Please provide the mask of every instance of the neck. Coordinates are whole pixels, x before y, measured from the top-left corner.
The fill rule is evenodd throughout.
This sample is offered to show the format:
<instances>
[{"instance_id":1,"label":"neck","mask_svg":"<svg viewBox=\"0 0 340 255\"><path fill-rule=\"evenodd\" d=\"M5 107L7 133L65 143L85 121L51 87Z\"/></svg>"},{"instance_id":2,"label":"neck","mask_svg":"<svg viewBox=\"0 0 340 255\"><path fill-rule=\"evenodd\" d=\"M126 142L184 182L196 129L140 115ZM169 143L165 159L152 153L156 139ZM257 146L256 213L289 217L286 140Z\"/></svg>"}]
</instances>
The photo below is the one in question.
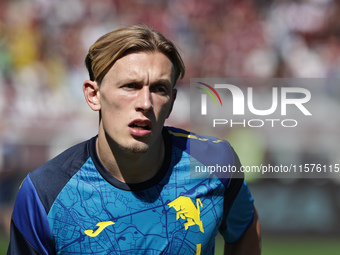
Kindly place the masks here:
<instances>
[{"instance_id":1,"label":"neck","mask_svg":"<svg viewBox=\"0 0 340 255\"><path fill-rule=\"evenodd\" d=\"M148 180L155 176L160 169L163 163L165 155L165 147L162 135L160 137L159 142L150 147L146 152L140 153L135 153L127 151L123 149L103 133L99 133L96 144L97 152L99 158L102 164L110 174L118 180L125 183L140 183Z\"/></svg>"}]
</instances>

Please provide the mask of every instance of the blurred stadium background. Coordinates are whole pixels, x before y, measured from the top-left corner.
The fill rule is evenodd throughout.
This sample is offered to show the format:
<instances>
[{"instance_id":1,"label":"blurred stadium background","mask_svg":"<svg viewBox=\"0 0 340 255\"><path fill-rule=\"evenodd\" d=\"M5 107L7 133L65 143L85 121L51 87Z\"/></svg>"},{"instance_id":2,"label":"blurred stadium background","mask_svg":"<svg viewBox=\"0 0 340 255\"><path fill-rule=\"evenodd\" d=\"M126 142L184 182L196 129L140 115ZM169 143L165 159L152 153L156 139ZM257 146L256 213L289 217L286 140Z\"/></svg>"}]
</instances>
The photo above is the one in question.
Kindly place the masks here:
<instances>
[{"instance_id":1,"label":"blurred stadium background","mask_svg":"<svg viewBox=\"0 0 340 255\"><path fill-rule=\"evenodd\" d=\"M289 78L319 78L340 77L340 0L303 0L299 1L267 0L111 0L92 1L88 0L0 0L0 7L0 192L0 254L5 254L8 243L10 217L18 187L26 174L71 145L94 136L97 130L98 116L88 108L82 94L82 84L88 77L84 64L86 50L100 35L122 26L140 23L148 24L163 33L177 44L184 59L187 69L186 77L178 83L179 97L169 124L190 129L188 104L190 78L204 77ZM337 176L325 179L271 179L251 178L249 183L260 215L263 233L263 254L273 255L288 254L340 254L340 182ZM319 126L310 128L305 136L290 137L291 141L286 149L298 162L317 163L339 163L340 151L332 149L331 156L327 149L328 142L339 142L339 120L335 119L330 121L326 131ZM253 132L240 128L229 132L227 139L232 141L242 159L260 162L282 162L288 154L282 154L275 143L259 131ZM326 102L331 102L335 113L339 112L340 85L319 87L318 93L325 95ZM322 147L313 151L310 147L298 145L311 138L322 143ZM221 240L218 236L216 254L221 254Z\"/></svg>"}]
</instances>

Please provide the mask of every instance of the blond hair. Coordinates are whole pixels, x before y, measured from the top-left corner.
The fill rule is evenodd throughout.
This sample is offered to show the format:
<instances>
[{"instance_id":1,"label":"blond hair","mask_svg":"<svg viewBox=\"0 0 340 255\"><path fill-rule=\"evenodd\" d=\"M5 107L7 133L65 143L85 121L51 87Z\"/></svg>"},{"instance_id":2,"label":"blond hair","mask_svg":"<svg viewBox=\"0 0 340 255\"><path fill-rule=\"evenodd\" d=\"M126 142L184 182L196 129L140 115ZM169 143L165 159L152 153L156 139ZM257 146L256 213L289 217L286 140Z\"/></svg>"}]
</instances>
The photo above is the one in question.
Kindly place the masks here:
<instances>
[{"instance_id":1,"label":"blond hair","mask_svg":"<svg viewBox=\"0 0 340 255\"><path fill-rule=\"evenodd\" d=\"M122 28L108 33L99 38L90 48L85 60L85 63L89 73L90 80L98 82L100 84L106 74L115 62L120 58L132 52L152 52L159 51L168 57L174 65L175 84L179 77L183 78L185 71L185 67L182 59L175 45L167 39L159 32L152 29L145 25L135 25L128 27Z\"/></svg>"}]
</instances>

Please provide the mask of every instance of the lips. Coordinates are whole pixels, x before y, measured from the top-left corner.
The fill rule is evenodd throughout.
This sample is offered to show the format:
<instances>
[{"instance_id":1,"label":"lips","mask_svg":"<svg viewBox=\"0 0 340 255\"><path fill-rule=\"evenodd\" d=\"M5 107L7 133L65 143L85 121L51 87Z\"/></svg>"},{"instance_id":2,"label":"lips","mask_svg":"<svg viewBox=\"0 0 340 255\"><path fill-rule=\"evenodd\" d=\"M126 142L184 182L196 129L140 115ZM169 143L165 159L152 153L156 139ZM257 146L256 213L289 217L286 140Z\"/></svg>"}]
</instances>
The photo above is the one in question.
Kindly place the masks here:
<instances>
[{"instance_id":1,"label":"lips","mask_svg":"<svg viewBox=\"0 0 340 255\"><path fill-rule=\"evenodd\" d=\"M133 121L128 125L131 133L136 136L140 136L138 137L144 136L150 133L151 131L151 122L148 120L140 120L138 119Z\"/></svg>"},{"instance_id":2,"label":"lips","mask_svg":"<svg viewBox=\"0 0 340 255\"><path fill-rule=\"evenodd\" d=\"M142 122L134 122L130 124L129 127L142 130L150 130L151 128L149 124L144 122L140 123Z\"/></svg>"}]
</instances>

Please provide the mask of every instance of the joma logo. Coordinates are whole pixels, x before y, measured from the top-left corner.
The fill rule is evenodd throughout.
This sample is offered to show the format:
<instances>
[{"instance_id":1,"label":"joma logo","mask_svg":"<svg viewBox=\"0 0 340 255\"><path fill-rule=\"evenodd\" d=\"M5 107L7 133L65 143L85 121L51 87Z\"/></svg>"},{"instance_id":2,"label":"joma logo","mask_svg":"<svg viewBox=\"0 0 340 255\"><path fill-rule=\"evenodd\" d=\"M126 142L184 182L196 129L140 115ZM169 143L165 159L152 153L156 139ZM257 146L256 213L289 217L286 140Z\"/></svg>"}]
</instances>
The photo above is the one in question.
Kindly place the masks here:
<instances>
[{"instance_id":1,"label":"joma logo","mask_svg":"<svg viewBox=\"0 0 340 255\"><path fill-rule=\"evenodd\" d=\"M107 227L116 223L112 222L113 221L107 221L105 222L100 222L97 224L95 225L98 227L96 231L90 230L85 230L84 232L87 236L94 237L98 236L98 234L99 234Z\"/></svg>"}]
</instances>

